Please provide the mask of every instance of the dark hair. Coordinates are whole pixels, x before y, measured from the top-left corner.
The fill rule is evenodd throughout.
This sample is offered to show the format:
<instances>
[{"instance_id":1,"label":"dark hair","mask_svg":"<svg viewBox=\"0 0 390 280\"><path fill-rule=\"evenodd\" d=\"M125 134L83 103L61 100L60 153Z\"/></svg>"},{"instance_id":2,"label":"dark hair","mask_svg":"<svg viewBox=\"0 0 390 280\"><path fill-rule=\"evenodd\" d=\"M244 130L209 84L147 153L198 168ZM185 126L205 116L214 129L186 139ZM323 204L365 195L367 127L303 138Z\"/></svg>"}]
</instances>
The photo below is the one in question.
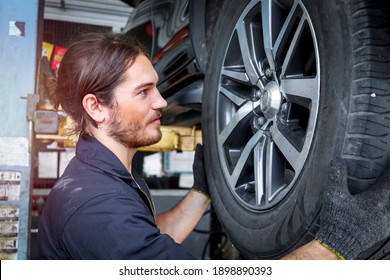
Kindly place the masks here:
<instances>
[{"instance_id":1,"label":"dark hair","mask_svg":"<svg viewBox=\"0 0 390 280\"><path fill-rule=\"evenodd\" d=\"M144 48L135 38L128 35L116 33L94 33L82 34L77 40L75 40L67 50L61 62L58 72L57 83L55 91L55 102L58 108L59 104L67 114L72 118L75 123L74 134L85 130L88 122L95 126L97 126L93 119L86 113L82 106L82 101L85 95L90 93L95 95L101 104L113 107L113 90L123 81L123 75L127 70L133 64L136 57L141 54L147 56L147 53Z\"/></svg>"}]
</instances>

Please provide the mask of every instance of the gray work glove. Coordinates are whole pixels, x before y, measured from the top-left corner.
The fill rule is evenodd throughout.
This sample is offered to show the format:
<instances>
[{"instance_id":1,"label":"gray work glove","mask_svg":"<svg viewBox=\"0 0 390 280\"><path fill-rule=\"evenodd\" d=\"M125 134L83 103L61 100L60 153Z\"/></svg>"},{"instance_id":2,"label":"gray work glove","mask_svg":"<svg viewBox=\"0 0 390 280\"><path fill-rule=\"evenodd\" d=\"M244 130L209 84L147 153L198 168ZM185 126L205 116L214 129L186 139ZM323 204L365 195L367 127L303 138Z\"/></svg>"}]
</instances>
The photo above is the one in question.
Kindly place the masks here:
<instances>
[{"instance_id":1,"label":"gray work glove","mask_svg":"<svg viewBox=\"0 0 390 280\"><path fill-rule=\"evenodd\" d=\"M203 152L203 147L201 144L197 144L195 151L195 153L193 165L193 169L194 183L192 189L201 193L209 197L208 185L207 184L206 175L204 167Z\"/></svg>"},{"instance_id":2,"label":"gray work glove","mask_svg":"<svg viewBox=\"0 0 390 280\"><path fill-rule=\"evenodd\" d=\"M359 194L351 195L348 189L347 182L347 168L346 164L340 157L331 162L328 187L324 194L323 201L323 208L321 214L320 229L316 235L316 239L323 245L337 254L340 259L355 259L359 253L368 249L378 242L390 236L390 168L388 168L374 186L367 190Z\"/></svg>"}]
</instances>

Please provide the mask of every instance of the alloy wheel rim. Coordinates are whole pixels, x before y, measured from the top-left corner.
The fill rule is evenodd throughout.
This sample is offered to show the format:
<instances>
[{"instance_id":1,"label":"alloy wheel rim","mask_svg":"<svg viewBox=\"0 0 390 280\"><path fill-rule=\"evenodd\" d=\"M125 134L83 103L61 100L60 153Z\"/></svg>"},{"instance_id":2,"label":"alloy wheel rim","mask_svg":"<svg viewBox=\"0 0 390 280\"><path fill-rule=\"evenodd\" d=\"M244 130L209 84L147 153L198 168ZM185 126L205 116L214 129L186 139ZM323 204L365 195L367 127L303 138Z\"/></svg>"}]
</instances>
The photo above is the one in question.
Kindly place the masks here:
<instances>
[{"instance_id":1,"label":"alloy wheel rim","mask_svg":"<svg viewBox=\"0 0 390 280\"><path fill-rule=\"evenodd\" d=\"M216 109L218 152L223 174L234 196L242 206L255 211L267 210L279 203L289 194L303 169L311 148L319 109L320 89L319 55L315 34L308 12L301 1L286 1L285 6L270 0L258 0L249 2L243 11L234 28L224 55L217 96Z\"/></svg>"}]
</instances>

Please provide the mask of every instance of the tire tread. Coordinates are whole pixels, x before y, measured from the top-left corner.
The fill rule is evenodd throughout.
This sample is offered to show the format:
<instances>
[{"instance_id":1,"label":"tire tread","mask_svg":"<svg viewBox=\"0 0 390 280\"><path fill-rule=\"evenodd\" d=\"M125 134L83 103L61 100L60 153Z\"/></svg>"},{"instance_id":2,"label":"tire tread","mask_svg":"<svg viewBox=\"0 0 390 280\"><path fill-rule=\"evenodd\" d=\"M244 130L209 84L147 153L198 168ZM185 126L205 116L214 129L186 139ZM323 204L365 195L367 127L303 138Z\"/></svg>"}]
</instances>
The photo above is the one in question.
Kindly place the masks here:
<instances>
[{"instance_id":1,"label":"tire tread","mask_svg":"<svg viewBox=\"0 0 390 280\"><path fill-rule=\"evenodd\" d=\"M390 30L389 4L382 0L367 1L357 0L349 0L348 6L351 25L350 30L352 37L353 59L352 77L352 95L346 136L342 155L347 161L350 175L351 192L360 192L372 186L383 171L389 160L390 128Z\"/></svg>"}]
</instances>

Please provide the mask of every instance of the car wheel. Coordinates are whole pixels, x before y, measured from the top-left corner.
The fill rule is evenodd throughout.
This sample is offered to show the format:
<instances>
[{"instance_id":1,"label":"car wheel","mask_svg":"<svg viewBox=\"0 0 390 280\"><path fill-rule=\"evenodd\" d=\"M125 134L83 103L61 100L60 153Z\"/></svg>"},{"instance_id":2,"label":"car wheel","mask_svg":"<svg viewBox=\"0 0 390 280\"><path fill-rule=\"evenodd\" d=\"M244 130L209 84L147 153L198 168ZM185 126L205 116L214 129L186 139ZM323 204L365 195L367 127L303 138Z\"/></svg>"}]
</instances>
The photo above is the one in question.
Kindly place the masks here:
<instances>
[{"instance_id":1,"label":"car wheel","mask_svg":"<svg viewBox=\"0 0 390 280\"><path fill-rule=\"evenodd\" d=\"M329 163L335 156L342 156L347 162L349 170L349 185L352 193L360 192L372 186L388 164L390 125L390 90L389 75L390 71L389 6L385 1L323 0L251 0L239 1L225 1L216 24L214 36L210 44L212 52L205 78L205 87L202 103L202 128L208 179L214 208L231 241L246 259L269 259L278 258L312 239L317 229L321 202L320 195L327 181ZM382 258L389 254L389 244L385 241L361 258Z\"/></svg>"}]
</instances>

